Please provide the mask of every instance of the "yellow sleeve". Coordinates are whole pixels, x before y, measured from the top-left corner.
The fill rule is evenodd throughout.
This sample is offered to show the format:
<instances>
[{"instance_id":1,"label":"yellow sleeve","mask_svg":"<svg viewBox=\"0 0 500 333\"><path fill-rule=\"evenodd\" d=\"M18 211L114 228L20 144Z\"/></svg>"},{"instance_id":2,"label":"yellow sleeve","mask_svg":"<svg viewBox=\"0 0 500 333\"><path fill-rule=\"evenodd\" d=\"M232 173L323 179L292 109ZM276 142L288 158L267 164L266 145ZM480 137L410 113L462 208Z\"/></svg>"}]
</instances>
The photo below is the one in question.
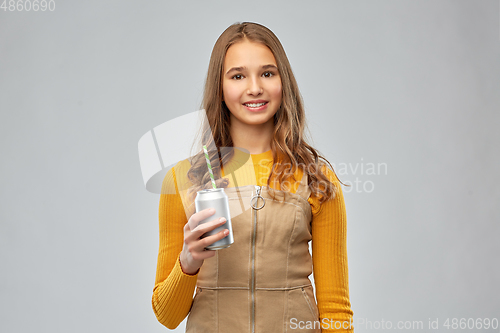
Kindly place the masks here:
<instances>
[{"instance_id":1,"label":"yellow sleeve","mask_svg":"<svg viewBox=\"0 0 500 333\"><path fill-rule=\"evenodd\" d=\"M172 168L167 174L162 185L162 194L160 194L159 211L159 249L155 282L152 298L152 304L153 310L159 322L170 329L174 329L182 322L189 312L191 307L193 294L196 285L197 275L189 275L183 272L181 267L179 258L183 245L183 227L187 223L187 219L177 187L176 183L175 173Z\"/></svg>"},{"instance_id":2,"label":"yellow sleeve","mask_svg":"<svg viewBox=\"0 0 500 333\"><path fill-rule=\"evenodd\" d=\"M325 174L335 186L335 198L325 201L320 207L318 199L312 196L308 199L311 204L313 213L312 228L312 248L313 270L320 321L322 325L322 332L355 332L352 324L353 314L350 303L348 279L348 263L346 241L346 212L341 185L334 173L328 168Z\"/></svg>"}]
</instances>

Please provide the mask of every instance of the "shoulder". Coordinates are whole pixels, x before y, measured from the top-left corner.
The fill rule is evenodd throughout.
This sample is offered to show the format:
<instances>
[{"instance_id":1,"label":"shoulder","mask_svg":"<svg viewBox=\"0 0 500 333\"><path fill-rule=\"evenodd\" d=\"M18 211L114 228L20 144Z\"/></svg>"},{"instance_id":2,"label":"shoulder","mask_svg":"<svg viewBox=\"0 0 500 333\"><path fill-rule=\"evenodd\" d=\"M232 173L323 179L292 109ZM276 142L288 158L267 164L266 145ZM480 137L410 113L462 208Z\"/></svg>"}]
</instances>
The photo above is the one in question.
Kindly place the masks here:
<instances>
[{"instance_id":1,"label":"shoulder","mask_svg":"<svg viewBox=\"0 0 500 333\"><path fill-rule=\"evenodd\" d=\"M319 170L317 170L317 175L322 174L328 181L328 182L324 179L317 177L318 184L314 185L311 183L309 183L309 187L315 186L324 190L327 187L332 187L333 192L332 197L320 204L320 198L312 194L308 199L308 201L311 205L313 215L319 214L322 209L327 203L339 200L343 200L343 197L340 180L332 168L330 168L326 163L322 162L320 164Z\"/></svg>"},{"instance_id":2,"label":"shoulder","mask_svg":"<svg viewBox=\"0 0 500 333\"><path fill-rule=\"evenodd\" d=\"M187 175L191 165L187 159L177 163L174 167L170 168L166 173L162 183L162 194L174 194L179 193L179 190L185 189L189 181Z\"/></svg>"},{"instance_id":3,"label":"shoulder","mask_svg":"<svg viewBox=\"0 0 500 333\"><path fill-rule=\"evenodd\" d=\"M332 168L330 168L330 166L323 162L321 162L320 165L320 170L322 174L326 176L329 180L330 182L334 183L338 183L339 181L339 180L336 174Z\"/></svg>"}]
</instances>

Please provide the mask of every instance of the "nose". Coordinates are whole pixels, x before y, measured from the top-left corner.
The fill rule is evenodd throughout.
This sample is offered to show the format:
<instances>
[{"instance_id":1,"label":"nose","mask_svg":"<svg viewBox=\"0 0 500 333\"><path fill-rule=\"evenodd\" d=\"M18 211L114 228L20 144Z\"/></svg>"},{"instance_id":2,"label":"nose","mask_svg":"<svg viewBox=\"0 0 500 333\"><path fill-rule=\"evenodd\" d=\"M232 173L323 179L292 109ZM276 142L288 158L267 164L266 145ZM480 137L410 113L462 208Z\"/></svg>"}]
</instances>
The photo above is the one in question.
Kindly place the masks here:
<instances>
[{"instance_id":1,"label":"nose","mask_svg":"<svg viewBox=\"0 0 500 333\"><path fill-rule=\"evenodd\" d=\"M254 77L251 79L247 81L249 82L248 85L247 94L252 95L260 95L263 91L259 78Z\"/></svg>"}]
</instances>

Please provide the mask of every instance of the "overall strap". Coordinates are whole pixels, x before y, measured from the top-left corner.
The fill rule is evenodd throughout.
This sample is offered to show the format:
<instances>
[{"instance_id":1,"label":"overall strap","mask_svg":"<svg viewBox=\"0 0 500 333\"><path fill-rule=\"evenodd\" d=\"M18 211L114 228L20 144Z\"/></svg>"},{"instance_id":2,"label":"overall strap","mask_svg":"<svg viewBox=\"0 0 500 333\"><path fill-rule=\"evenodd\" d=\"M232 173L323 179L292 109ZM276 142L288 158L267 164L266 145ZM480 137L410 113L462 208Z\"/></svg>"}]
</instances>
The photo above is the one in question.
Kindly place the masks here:
<instances>
[{"instance_id":1,"label":"overall strap","mask_svg":"<svg viewBox=\"0 0 500 333\"><path fill-rule=\"evenodd\" d=\"M308 200L309 197L311 193L311 191L308 185L308 176L304 169L304 172L300 183L298 188L296 192L296 194L300 195L303 199Z\"/></svg>"}]
</instances>

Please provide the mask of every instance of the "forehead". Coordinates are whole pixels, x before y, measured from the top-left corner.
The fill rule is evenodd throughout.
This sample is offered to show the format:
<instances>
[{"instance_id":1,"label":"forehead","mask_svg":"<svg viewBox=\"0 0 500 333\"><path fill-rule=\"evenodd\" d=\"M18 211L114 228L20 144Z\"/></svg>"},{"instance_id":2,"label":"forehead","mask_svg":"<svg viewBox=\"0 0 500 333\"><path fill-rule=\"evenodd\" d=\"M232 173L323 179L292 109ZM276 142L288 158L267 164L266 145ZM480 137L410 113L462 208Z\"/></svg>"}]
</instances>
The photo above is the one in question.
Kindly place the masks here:
<instances>
[{"instance_id":1,"label":"forehead","mask_svg":"<svg viewBox=\"0 0 500 333\"><path fill-rule=\"evenodd\" d=\"M246 40L234 44L230 46L226 53L224 64L224 69L226 70L232 67L259 67L263 65L270 64L277 65L274 55L266 45L259 43Z\"/></svg>"}]
</instances>

